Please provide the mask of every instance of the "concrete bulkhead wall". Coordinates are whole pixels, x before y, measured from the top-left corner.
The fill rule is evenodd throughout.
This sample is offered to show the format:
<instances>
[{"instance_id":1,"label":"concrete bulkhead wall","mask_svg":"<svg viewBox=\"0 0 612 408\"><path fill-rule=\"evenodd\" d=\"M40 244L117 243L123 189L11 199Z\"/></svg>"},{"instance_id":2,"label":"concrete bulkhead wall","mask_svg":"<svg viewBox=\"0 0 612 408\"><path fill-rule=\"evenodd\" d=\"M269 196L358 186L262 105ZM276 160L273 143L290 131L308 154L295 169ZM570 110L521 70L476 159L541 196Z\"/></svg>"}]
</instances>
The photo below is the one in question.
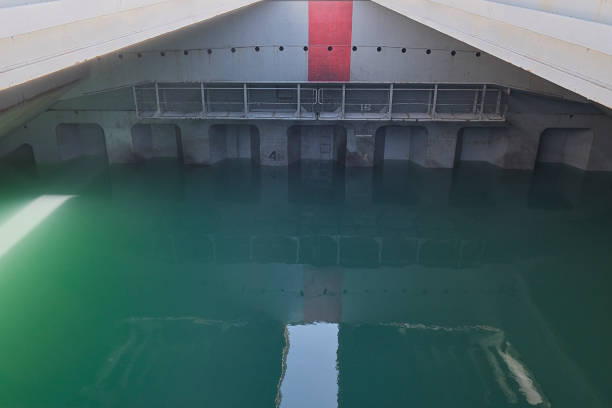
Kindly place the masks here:
<instances>
[{"instance_id":1,"label":"concrete bulkhead wall","mask_svg":"<svg viewBox=\"0 0 612 408\"><path fill-rule=\"evenodd\" d=\"M556 160L568 165L590 171L612 171L612 118L604 115L580 114L558 114L523 113L508 115L509 125L500 131L505 139L506 148L500 166L507 169L533 170L537 162L540 148L544 147L544 160ZM551 159L549 149L556 144L565 142L569 135L570 140L569 146L575 153L564 155L563 159ZM542 136L546 139L559 135L561 139L546 140L541 144Z\"/></svg>"},{"instance_id":2,"label":"concrete bulkhead wall","mask_svg":"<svg viewBox=\"0 0 612 408\"><path fill-rule=\"evenodd\" d=\"M14 129L43 112L57 100L60 96L66 92L88 73L89 64L82 64L26 83L19 86L0 91L0 139Z\"/></svg>"},{"instance_id":3,"label":"concrete bulkhead wall","mask_svg":"<svg viewBox=\"0 0 612 408\"><path fill-rule=\"evenodd\" d=\"M321 133L335 142L323 151L350 167L373 167L381 158L408 160L427 168L453 168L456 161L476 160L489 162L502 168L532 170L538 160L538 150L544 149L539 161L557 161L583 169L612 171L612 118L590 112L573 114L549 112L508 113L506 123L495 125L473 122L468 125L458 122L410 122L398 123L347 121L308 123L285 120L164 120L160 119L140 120L133 111L82 111L67 109L46 112L0 140L0 157L8 155L24 143L31 145L37 163L56 163L81 155L102 153L104 147L109 163L128 163L136 160L134 153L141 153L141 158L156 157L154 153L142 155L143 138L156 145L153 129L161 129L158 136L170 135L160 154L173 157L183 156L185 164L211 165L220 160L215 139L224 134L235 140L235 153L228 153L226 144L225 157L250 157L263 166L286 166L298 158L312 158L313 145L321 155ZM549 146L560 141L574 153L563 153L563 157L551 158ZM140 133L150 136L134 140L132 129L137 124ZM291 142L292 135L300 135L300 145ZM316 138L317 143L309 145L307 138ZM58 140L56 128L62 136Z\"/></svg>"},{"instance_id":4,"label":"concrete bulkhead wall","mask_svg":"<svg viewBox=\"0 0 612 408\"><path fill-rule=\"evenodd\" d=\"M36 163L32 146L26 143L24 143L0 158L0 167L2 165L4 173L8 169L16 170L19 174L36 174Z\"/></svg>"},{"instance_id":5,"label":"concrete bulkhead wall","mask_svg":"<svg viewBox=\"0 0 612 408\"><path fill-rule=\"evenodd\" d=\"M210 165L226 159L250 159L255 163L259 163L259 131L257 127L252 125L234 124L215 124L210 127L209 132Z\"/></svg>"},{"instance_id":6,"label":"concrete bulkhead wall","mask_svg":"<svg viewBox=\"0 0 612 408\"><path fill-rule=\"evenodd\" d=\"M424 122L419 126L408 122L402 125L358 124L353 128L349 130L347 141L347 166L372 167L385 159L385 151L387 151L387 160L391 154L387 149L393 149L386 147L386 133L390 133L396 146L402 146L408 148L408 152L397 151L392 154L406 157L410 161L427 168L453 168L458 131L462 127L455 123L442 123ZM407 142L401 138L409 138Z\"/></svg>"},{"instance_id":7,"label":"concrete bulkhead wall","mask_svg":"<svg viewBox=\"0 0 612 408\"><path fill-rule=\"evenodd\" d=\"M455 158L455 165L457 165L462 161L477 161L486 162L500 167L504 167L504 159L507 149L507 138L504 137L505 129L500 127L466 127L461 129L458 135L457 146Z\"/></svg>"},{"instance_id":8,"label":"concrete bulkhead wall","mask_svg":"<svg viewBox=\"0 0 612 408\"><path fill-rule=\"evenodd\" d=\"M182 160L183 152L181 139L181 135L179 127L173 124L136 124L131 128L132 148L135 159L144 160L148 160L156 158L176 158Z\"/></svg>"},{"instance_id":9,"label":"concrete bulkhead wall","mask_svg":"<svg viewBox=\"0 0 612 408\"><path fill-rule=\"evenodd\" d=\"M133 112L112 112L92 111L85 113L82 98L89 96L101 97L102 91L123 89L129 103L132 85L145 82L174 83L210 82L271 83L306 82L308 78L310 24L307 1L262 2L104 56L77 69L67 71L0 95L0 108L30 101L6 113L0 127L0 137L45 108L57 96L61 100L53 109L72 102L80 117L64 112L45 113L28 126L48 121L50 126L40 126L39 131L46 133L60 123L88 123L97 123L103 126L110 163L130 161L132 154L130 128L138 122ZM569 99L583 100L574 94L519 68L369 1L353 1L350 53L350 82L373 86L383 83L406 84L495 84ZM462 133L461 150L467 155L462 160L479 159L478 145L492 138L495 142L489 145L488 161L505 168L530 169L536 162L540 134L547 128L565 128L554 115L532 121L523 119L528 112L508 116L511 126L503 131L466 130ZM260 161L262 165L285 165L289 163L286 132L288 123L266 123L254 122L260 131ZM207 134L212 122L192 120L179 122L185 163L211 163L210 140L196 135ZM420 162L427 167L453 167L448 160L456 135L451 127L428 126L425 158ZM360 124L343 122L347 127L347 160L349 164L370 166L374 160L374 133ZM612 169L608 158L612 143L605 136L610 128L610 124L593 126L584 117L579 125L577 116L566 128L593 129L592 151L586 168L594 170ZM38 162L59 161L60 154L50 140L32 143ZM39 137L34 132L18 129L0 143L14 149L23 139ZM63 86L84 77L91 73L63 95ZM55 93L33 100L36 95L46 91ZM335 55L337 49L330 45L329 55ZM120 111L115 102L109 110Z\"/></svg>"},{"instance_id":10,"label":"concrete bulkhead wall","mask_svg":"<svg viewBox=\"0 0 612 408\"><path fill-rule=\"evenodd\" d=\"M56 126L56 136L58 152L61 161L66 161L77 158L84 157L101 156L107 158L106 145L103 128L94 123L63 123Z\"/></svg>"},{"instance_id":11,"label":"concrete bulkhead wall","mask_svg":"<svg viewBox=\"0 0 612 408\"><path fill-rule=\"evenodd\" d=\"M402 86L442 83L463 86L471 84L501 84L507 87L560 96L555 100L512 91L506 122L494 125L477 122L405 122L329 121L263 120L139 119L133 107L132 85L147 82L229 82L242 94L236 83L305 83L308 78L309 32L308 3L304 1L277 1L261 3L138 45L92 62L91 75L78 84L47 111L0 139L0 158L26 143L31 145L37 163L54 163L83 154L100 153L103 139L109 163L126 163L156 157L182 157L185 164L211 165L225 158L249 158L264 166L284 166L301 159L334 160L352 167L371 167L385 160L407 160L427 168L451 168L460 161L485 161L503 168L530 170L540 161L558 161L587 170L612 170L612 119L588 104L571 104L561 99L575 96L555 85L371 2L353 2L353 16L350 80L366 87L392 83ZM237 110L257 109L256 100L251 94L250 106L236 105ZM205 111L205 97L196 90L196 94ZM68 125L59 128L63 136L59 141L54 132L62 124Z\"/></svg>"},{"instance_id":12,"label":"concrete bulkhead wall","mask_svg":"<svg viewBox=\"0 0 612 408\"><path fill-rule=\"evenodd\" d=\"M589 162L593 141L593 131L589 129L547 129L541 134L537 158L537 163L555 163L564 164L584 170L588 169Z\"/></svg>"},{"instance_id":13,"label":"concrete bulkhead wall","mask_svg":"<svg viewBox=\"0 0 612 408\"><path fill-rule=\"evenodd\" d=\"M410 161L419 165L424 166L426 161L426 153L428 133L426 128L421 126L385 126L380 128L376 131L375 138L374 165L382 165L385 160L391 160Z\"/></svg>"},{"instance_id":14,"label":"concrete bulkhead wall","mask_svg":"<svg viewBox=\"0 0 612 408\"><path fill-rule=\"evenodd\" d=\"M600 143L611 136L609 131L599 127L592 129L582 129L578 123L576 128L554 128L550 129L538 127L535 123L529 124L526 118L514 118L514 125L502 127L468 127L461 129L458 136L455 166L464 161L486 162L505 169L532 170L538 162L547 163L559 163L585 170L597 170L612 171L612 160L610 146L606 147L607 152L591 159L596 133Z\"/></svg>"},{"instance_id":15,"label":"concrete bulkhead wall","mask_svg":"<svg viewBox=\"0 0 612 408\"><path fill-rule=\"evenodd\" d=\"M344 164L346 155L346 129L340 125L294 125L287 130L288 148L288 164L297 162L301 160L309 160L332 161Z\"/></svg>"},{"instance_id":16,"label":"concrete bulkhead wall","mask_svg":"<svg viewBox=\"0 0 612 408\"><path fill-rule=\"evenodd\" d=\"M145 82L173 83L206 82L240 82L259 83L308 82L309 34L308 1L274 1L259 3L209 21L191 26L181 30L108 55L91 63L91 75L61 98L66 99ZM352 41L350 55L350 81L361 83L416 83L495 84L568 98L581 99L574 94L515 66L511 65L372 2L356 0L353 4ZM337 50L330 43L331 51L324 51L332 56Z\"/></svg>"}]
</instances>

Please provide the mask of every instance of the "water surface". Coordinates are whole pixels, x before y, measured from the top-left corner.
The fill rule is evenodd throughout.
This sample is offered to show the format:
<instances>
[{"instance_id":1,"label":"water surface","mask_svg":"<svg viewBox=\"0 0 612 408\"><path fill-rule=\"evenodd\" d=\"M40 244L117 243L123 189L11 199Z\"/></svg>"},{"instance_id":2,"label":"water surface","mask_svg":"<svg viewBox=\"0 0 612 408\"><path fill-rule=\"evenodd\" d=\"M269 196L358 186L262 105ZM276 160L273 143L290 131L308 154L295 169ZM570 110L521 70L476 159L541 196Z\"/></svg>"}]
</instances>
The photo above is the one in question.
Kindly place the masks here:
<instances>
[{"instance_id":1,"label":"water surface","mask_svg":"<svg viewBox=\"0 0 612 408\"><path fill-rule=\"evenodd\" d=\"M611 299L612 243L612 176L553 166L539 168L535 173L502 171L486 165L465 165L453 171L423 169L403 164L386 163L382 169L343 169L310 161L293 168L260 168L241 161L228 161L216 167L188 167L164 161L106 168L91 160L28 171L2 168L0 183L0 407L532 407L608 407L612 405Z\"/></svg>"}]
</instances>

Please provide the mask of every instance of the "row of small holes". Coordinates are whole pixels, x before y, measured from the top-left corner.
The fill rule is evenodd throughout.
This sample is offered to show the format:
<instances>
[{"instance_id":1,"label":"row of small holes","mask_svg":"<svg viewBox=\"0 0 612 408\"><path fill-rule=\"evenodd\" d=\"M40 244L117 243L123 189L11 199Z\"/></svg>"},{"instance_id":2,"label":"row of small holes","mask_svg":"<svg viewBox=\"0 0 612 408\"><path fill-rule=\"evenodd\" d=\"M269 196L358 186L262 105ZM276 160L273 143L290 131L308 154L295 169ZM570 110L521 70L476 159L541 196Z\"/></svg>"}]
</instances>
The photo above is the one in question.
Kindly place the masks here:
<instances>
[{"instance_id":1,"label":"row of small holes","mask_svg":"<svg viewBox=\"0 0 612 408\"><path fill-rule=\"evenodd\" d=\"M481 52L479 51L475 53L475 57L481 57ZM257 53L260 51L260 46L253 47ZM402 54L407 52L407 48L402 48L401 50ZM189 50L184 50L183 52L184 56L189 54ZM456 55L456 51L452 49L451 53L452 57ZM426 52L428 55L432 53L432 49L427 49ZM328 45L328 51L332 52L333 47ZM231 50L232 54L236 52L236 48L232 47ZM354 45L351 49L355 52L358 48ZM381 52L383 47L377 47L377 52ZM280 45L279 50L284 52L284 47ZM308 47L304 45L303 50L308 52ZM207 52L208 54L212 54L212 49L208 49ZM142 53L137 53L137 57L140 58L142 57ZM118 54L118 58L121 59L123 58L123 54ZM162 57L165 56L165 52L161 51L160 54Z\"/></svg>"}]
</instances>

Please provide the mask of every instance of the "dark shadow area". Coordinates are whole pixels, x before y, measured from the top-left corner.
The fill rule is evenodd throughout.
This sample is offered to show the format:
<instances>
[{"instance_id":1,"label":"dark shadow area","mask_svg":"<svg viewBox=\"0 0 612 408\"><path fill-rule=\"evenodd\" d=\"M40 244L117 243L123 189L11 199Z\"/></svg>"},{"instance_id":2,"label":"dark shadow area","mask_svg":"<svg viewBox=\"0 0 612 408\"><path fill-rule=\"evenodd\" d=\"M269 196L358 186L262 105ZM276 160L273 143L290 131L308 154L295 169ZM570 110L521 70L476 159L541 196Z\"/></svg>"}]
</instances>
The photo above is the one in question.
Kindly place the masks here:
<instances>
[{"instance_id":1,"label":"dark shadow area","mask_svg":"<svg viewBox=\"0 0 612 408\"><path fill-rule=\"evenodd\" d=\"M536 168L532 174L528 198L528 205L530 209L547 210L571 210L577 203L582 191L582 184L586 173L578 169L563 164L553 163L540 163Z\"/></svg>"},{"instance_id":2,"label":"dark shadow area","mask_svg":"<svg viewBox=\"0 0 612 408\"><path fill-rule=\"evenodd\" d=\"M373 183L372 199L375 204L387 204L414 205L419 202L419 190L422 185L425 172L423 168L413 163L402 160L385 160L384 165L376 166L372 169Z\"/></svg>"},{"instance_id":3,"label":"dark shadow area","mask_svg":"<svg viewBox=\"0 0 612 408\"><path fill-rule=\"evenodd\" d=\"M346 158L346 129L342 126L338 125L328 126L317 126L297 125L289 128L287 133L288 141L288 162L291 164L296 163L302 160L325 161L329 161L344 165Z\"/></svg>"},{"instance_id":4,"label":"dark shadow area","mask_svg":"<svg viewBox=\"0 0 612 408\"><path fill-rule=\"evenodd\" d=\"M213 185L212 185L214 196L217 201L223 201L239 203L256 203L260 201L261 197L261 191L260 168L252 163L252 159L228 159L218 163L211 168Z\"/></svg>"},{"instance_id":5,"label":"dark shadow area","mask_svg":"<svg viewBox=\"0 0 612 408\"><path fill-rule=\"evenodd\" d=\"M345 193L344 180L345 170L344 166L331 161L311 160L303 160L289 165L288 172L289 176L288 185L289 201L293 203L306 204L332 204L344 201Z\"/></svg>"},{"instance_id":6,"label":"dark shadow area","mask_svg":"<svg viewBox=\"0 0 612 408\"><path fill-rule=\"evenodd\" d=\"M32 146L28 144L23 144L14 150L0 158L0 196L7 199L11 196L20 196L37 185L39 177Z\"/></svg>"},{"instance_id":7,"label":"dark shadow area","mask_svg":"<svg viewBox=\"0 0 612 408\"><path fill-rule=\"evenodd\" d=\"M496 205L494 193L500 177L503 170L487 163L479 162L463 162L460 167L454 169L452 173L452 184L450 193L449 204L455 207L472 208L488 207Z\"/></svg>"},{"instance_id":8,"label":"dark shadow area","mask_svg":"<svg viewBox=\"0 0 612 408\"><path fill-rule=\"evenodd\" d=\"M98 124L82 123L77 124L61 124L56 127L56 137L61 161L66 161L81 157L102 157L108 163L108 158L105 137L103 129Z\"/></svg>"},{"instance_id":9,"label":"dark shadow area","mask_svg":"<svg viewBox=\"0 0 612 408\"><path fill-rule=\"evenodd\" d=\"M4 167L8 170L27 176L36 176L36 163L33 149L30 144L24 143L9 153L0 158L0 166Z\"/></svg>"},{"instance_id":10,"label":"dark shadow area","mask_svg":"<svg viewBox=\"0 0 612 408\"><path fill-rule=\"evenodd\" d=\"M179 201L183 200L185 186L184 173L190 169L175 160L153 159L136 163L112 165L109 170L113 196L120 200L146 203L147 201L174 200Z\"/></svg>"},{"instance_id":11,"label":"dark shadow area","mask_svg":"<svg viewBox=\"0 0 612 408\"><path fill-rule=\"evenodd\" d=\"M508 99L508 113L515 113L544 114L566 114L569 112L576 114L601 114L602 112L597 105L560 99L559 98L540 95L513 89Z\"/></svg>"},{"instance_id":12,"label":"dark shadow area","mask_svg":"<svg viewBox=\"0 0 612 408\"><path fill-rule=\"evenodd\" d=\"M593 132L589 129L556 129L547 129L541 134L539 144L536 162L536 166L543 164L552 164L550 163L562 164L583 170L588 170L590 156L593 140Z\"/></svg>"},{"instance_id":13,"label":"dark shadow area","mask_svg":"<svg viewBox=\"0 0 612 408\"><path fill-rule=\"evenodd\" d=\"M297 125L289 128L288 133L288 152L289 172L288 192L290 202L304 204L310 203L329 204L343 201L345 192L344 185L344 164L346 156L346 129L342 126L307 126Z\"/></svg>"}]
</instances>

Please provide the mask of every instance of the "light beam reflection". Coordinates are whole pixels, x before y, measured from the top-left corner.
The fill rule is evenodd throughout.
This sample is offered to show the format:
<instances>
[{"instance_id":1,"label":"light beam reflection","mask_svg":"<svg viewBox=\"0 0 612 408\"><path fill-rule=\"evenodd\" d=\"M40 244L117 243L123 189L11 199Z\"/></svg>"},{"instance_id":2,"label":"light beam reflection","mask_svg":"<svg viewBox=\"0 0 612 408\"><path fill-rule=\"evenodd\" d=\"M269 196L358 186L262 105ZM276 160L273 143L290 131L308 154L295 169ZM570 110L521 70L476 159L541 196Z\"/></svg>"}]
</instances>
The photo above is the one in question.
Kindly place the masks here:
<instances>
[{"instance_id":1,"label":"light beam reflection","mask_svg":"<svg viewBox=\"0 0 612 408\"><path fill-rule=\"evenodd\" d=\"M58 208L68 200L75 196L69 195L42 195L29 203L10 218L4 224L0 225L0 257L7 253L10 249L20 241Z\"/></svg>"}]
</instances>

